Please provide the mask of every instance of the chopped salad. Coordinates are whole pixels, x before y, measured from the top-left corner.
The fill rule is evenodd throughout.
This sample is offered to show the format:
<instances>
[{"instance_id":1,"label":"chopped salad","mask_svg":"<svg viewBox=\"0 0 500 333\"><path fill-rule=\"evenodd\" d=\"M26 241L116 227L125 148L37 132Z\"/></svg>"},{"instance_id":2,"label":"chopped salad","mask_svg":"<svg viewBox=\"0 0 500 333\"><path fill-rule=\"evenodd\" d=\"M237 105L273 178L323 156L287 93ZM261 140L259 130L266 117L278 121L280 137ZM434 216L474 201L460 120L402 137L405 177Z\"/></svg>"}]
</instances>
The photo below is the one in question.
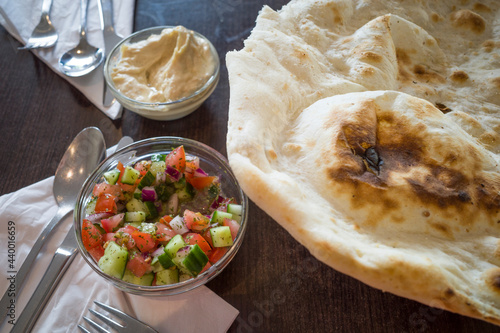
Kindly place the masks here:
<instances>
[{"instance_id":1,"label":"chopped salad","mask_svg":"<svg viewBox=\"0 0 500 333\"><path fill-rule=\"evenodd\" d=\"M164 285L178 283L195 277L207 270L223 256L233 244L240 227L242 207L232 198L224 197L218 177L206 173L200 166L199 157L187 155L182 145L167 154L158 154L134 164L125 166L119 162L116 169L108 171L103 175L104 181L95 185L91 200L86 207L86 217L83 221L82 230L82 243L104 273L130 283L142 285Z\"/></svg>"}]
</instances>

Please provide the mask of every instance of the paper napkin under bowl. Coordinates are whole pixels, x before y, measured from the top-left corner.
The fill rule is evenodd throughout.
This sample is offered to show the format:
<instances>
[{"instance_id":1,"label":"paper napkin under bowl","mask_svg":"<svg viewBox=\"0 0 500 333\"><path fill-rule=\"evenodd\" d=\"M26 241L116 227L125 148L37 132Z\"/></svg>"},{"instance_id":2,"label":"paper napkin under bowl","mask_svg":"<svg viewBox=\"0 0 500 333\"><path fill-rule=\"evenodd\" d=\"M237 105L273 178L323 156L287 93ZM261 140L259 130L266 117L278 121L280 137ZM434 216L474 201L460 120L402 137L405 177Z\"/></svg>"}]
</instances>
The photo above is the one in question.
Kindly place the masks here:
<instances>
[{"instance_id":1,"label":"paper napkin under bowl","mask_svg":"<svg viewBox=\"0 0 500 333\"><path fill-rule=\"evenodd\" d=\"M82 316L98 320L87 309L92 308L104 312L93 304L94 299L110 305L145 322L160 332L195 332L218 333L227 331L238 314L237 310L204 285L185 293L173 296L148 297L128 294L119 290L105 281L89 267L78 252L75 258L61 280L34 327L33 332L78 332L77 325L82 324L86 326ZM0 196L0 244L4 244L0 249L0 266L3 270L0 281L0 292L2 296L10 285L9 278L9 236L13 239L15 256L14 267L18 269L47 222L55 215L58 207L52 193L53 176L12 193ZM18 317L41 279L55 252L67 233L73 220L73 215L69 214L54 230L31 269L24 286L16 299L13 317ZM1 333L9 332L12 328L8 317L0 328Z\"/></svg>"},{"instance_id":2,"label":"paper napkin under bowl","mask_svg":"<svg viewBox=\"0 0 500 333\"><path fill-rule=\"evenodd\" d=\"M80 22L80 1L70 0L53 0L50 13L50 18L59 35L58 41L53 48L33 50L31 51L58 74L79 90L98 108L112 119L120 118L122 113L122 106L117 101L109 107L103 106L103 91L104 87L103 64L89 74L78 78L70 78L61 73L58 67L58 61L61 55L76 46L79 42ZM0 0L1 15L0 22L9 33L24 45L31 35L33 30L40 20L42 0ZM114 14L114 26L117 33L122 36L126 36L132 33L134 13L135 0L114 0L113 4ZM90 44L97 47L104 48L104 43L97 0L90 0L87 15L87 38ZM25 50L20 52L29 52Z\"/></svg>"}]
</instances>

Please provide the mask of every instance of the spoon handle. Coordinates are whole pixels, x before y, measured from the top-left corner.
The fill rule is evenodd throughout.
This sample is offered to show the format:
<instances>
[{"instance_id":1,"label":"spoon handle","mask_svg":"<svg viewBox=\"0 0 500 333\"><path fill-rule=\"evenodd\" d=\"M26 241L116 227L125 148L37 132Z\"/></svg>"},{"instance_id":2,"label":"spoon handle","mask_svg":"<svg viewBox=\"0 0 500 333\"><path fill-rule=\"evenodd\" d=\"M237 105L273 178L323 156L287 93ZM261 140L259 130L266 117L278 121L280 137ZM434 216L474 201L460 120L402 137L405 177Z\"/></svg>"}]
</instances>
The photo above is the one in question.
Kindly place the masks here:
<instances>
[{"instance_id":1,"label":"spoon handle","mask_svg":"<svg viewBox=\"0 0 500 333\"><path fill-rule=\"evenodd\" d=\"M80 17L81 18L80 25L80 38L84 39L86 35L87 19L87 12L89 0L81 0L81 4Z\"/></svg>"},{"instance_id":2,"label":"spoon handle","mask_svg":"<svg viewBox=\"0 0 500 333\"><path fill-rule=\"evenodd\" d=\"M52 3L52 0L43 0L42 5L42 14L46 14L48 15L50 11Z\"/></svg>"},{"instance_id":3,"label":"spoon handle","mask_svg":"<svg viewBox=\"0 0 500 333\"><path fill-rule=\"evenodd\" d=\"M50 233L60 220L73 210L69 207L64 208L59 208L57 212L50 222L47 224L31 249L28 255L15 275L15 289L8 288L4 294L0 302L0 309L2 309L2 313L0 319L0 323L3 323L8 313L9 305L17 300L26 277L33 263Z\"/></svg>"}]
</instances>

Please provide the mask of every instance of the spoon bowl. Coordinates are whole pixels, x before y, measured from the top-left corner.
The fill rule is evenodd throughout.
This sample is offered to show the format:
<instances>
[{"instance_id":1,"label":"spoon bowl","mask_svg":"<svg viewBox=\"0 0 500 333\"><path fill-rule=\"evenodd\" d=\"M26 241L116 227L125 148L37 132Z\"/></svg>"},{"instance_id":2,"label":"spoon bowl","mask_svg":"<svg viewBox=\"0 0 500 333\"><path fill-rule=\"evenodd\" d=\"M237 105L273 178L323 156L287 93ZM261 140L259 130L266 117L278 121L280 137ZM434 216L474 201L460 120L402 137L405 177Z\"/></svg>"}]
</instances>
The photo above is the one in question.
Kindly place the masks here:
<instances>
[{"instance_id":1,"label":"spoon bowl","mask_svg":"<svg viewBox=\"0 0 500 333\"><path fill-rule=\"evenodd\" d=\"M16 295L19 294L23 283L33 263L42 247L53 229L66 215L72 211L75 205L78 194L85 180L105 157L106 151L104 138L100 130L94 127L88 127L81 131L75 138L67 149L60 162L55 174L53 188L54 197L58 205L58 210L50 222L46 225L30 251L16 275ZM7 289L0 302L0 307L7 308L10 302L9 289ZM0 323L6 318L7 312L4 310Z\"/></svg>"},{"instance_id":2,"label":"spoon bowl","mask_svg":"<svg viewBox=\"0 0 500 333\"><path fill-rule=\"evenodd\" d=\"M74 48L62 54L59 60L59 69L66 75L72 77L77 77L85 75L89 73L99 66L104 61L104 51L100 48L95 47L88 43L86 36L88 0L81 0L81 14L80 37L79 44Z\"/></svg>"}]
</instances>

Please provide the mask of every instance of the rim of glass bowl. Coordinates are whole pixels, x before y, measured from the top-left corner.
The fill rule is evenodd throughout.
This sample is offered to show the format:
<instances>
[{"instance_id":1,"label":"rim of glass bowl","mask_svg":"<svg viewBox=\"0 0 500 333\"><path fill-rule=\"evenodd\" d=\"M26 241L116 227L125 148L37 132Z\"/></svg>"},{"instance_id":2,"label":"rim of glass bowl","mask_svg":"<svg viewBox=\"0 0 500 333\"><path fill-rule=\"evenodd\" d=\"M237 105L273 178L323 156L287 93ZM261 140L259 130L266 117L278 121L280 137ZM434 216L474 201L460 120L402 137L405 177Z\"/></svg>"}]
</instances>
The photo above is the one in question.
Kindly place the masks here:
<instances>
[{"instance_id":1,"label":"rim of glass bowl","mask_svg":"<svg viewBox=\"0 0 500 333\"><path fill-rule=\"evenodd\" d=\"M144 102L138 101L128 97L120 92L115 86L110 74L112 70L110 66L110 62L120 55L120 49L123 44L127 43L135 38L139 35L145 35L149 36L156 33L160 33L165 29L174 28L177 26L157 26L138 31L121 40L118 44L114 46L105 61L104 70L104 75L108 86L112 91L114 95L124 99L128 104L136 104L136 107L169 106L173 106L189 101L202 94L212 86L212 84L217 83L218 81L220 69L220 64L218 52L209 39L203 35L193 30L194 35L206 41L210 47L211 53L215 61L215 66L214 71L210 77L204 85L190 95L174 101L160 103Z\"/></svg>"},{"instance_id":2,"label":"rim of glass bowl","mask_svg":"<svg viewBox=\"0 0 500 333\"><path fill-rule=\"evenodd\" d=\"M86 180L79 193L74 212L74 222L75 232L78 244L78 248L84 259L97 274L120 289L133 294L158 296L179 294L193 289L205 284L219 274L229 263L237 253L243 241L247 225L248 211L248 199L239 185L225 157L214 149L200 142L186 138L165 136L146 139L131 144L123 148L106 158ZM128 156L131 160L127 164L139 161L160 152L164 152L183 144L187 153L198 156L200 151L210 155L210 163L214 163L221 172L222 177L236 186L236 192L242 206L242 216L240 229L233 245L220 260L195 278L185 281L170 285L150 286L142 286L128 283L103 273L83 245L81 238L82 221L85 216L85 208L90 199L90 195L95 184L101 180L104 172L115 167L120 159ZM147 151L141 154L135 154L139 149ZM199 157L202 163L208 159Z\"/></svg>"}]
</instances>

